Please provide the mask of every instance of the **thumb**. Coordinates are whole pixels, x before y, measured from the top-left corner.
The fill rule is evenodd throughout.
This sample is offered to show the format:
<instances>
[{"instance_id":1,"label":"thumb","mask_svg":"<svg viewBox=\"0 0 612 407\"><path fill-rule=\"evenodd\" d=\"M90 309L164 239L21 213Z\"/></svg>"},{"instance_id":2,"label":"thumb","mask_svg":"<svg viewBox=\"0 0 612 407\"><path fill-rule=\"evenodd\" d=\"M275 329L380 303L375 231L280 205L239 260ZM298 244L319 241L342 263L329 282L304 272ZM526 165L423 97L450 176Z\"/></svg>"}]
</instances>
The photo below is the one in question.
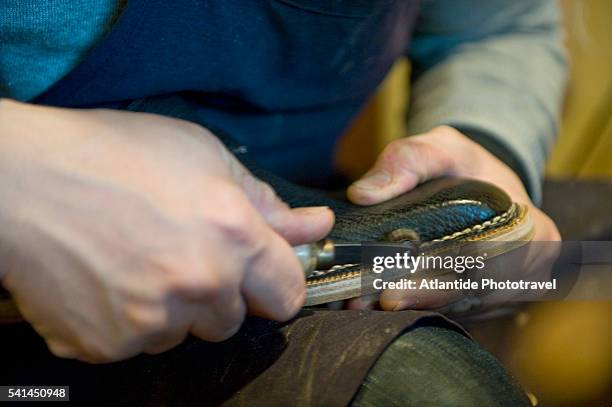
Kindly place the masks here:
<instances>
[{"instance_id":1,"label":"thumb","mask_svg":"<svg viewBox=\"0 0 612 407\"><path fill-rule=\"evenodd\" d=\"M252 204L264 218L267 224L292 245L314 242L324 238L330 231L334 223L334 215L330 208L325 206L319 207L305 207L292 209L278 197L273 189L266 183L253 176L249 171L236 161L235 165L242 167L233 171L234 178L242 187Z\"/></svg>"},{"instance_id":2,"label":"thumb","mask_svg":"<svg viewBox=\"0 0 612 407\"><path fill-rule=\"evenodd\" d=\"M419 184L428 180L450 172L453 166L453 160L448 154L427 139L423 139L426 135L397 140L387 145L372 168L358 180L349 187L347 193L348 197L352 202L363 205L370 205L385 201L411 190Z\"/></svg>"}]
</instances>

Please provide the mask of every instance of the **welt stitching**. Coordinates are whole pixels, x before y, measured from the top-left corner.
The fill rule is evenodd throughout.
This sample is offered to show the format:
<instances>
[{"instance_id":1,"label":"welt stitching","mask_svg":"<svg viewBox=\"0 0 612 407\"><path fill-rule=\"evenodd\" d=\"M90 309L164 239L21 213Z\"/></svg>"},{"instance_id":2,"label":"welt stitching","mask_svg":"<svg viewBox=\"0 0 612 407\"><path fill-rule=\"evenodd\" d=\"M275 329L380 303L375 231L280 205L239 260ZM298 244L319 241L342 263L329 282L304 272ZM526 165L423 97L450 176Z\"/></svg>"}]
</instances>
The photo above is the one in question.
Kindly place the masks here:
<instances>
[{"instance_id":1,"label":"welt stitching","mask_svg":"<svg viewBox=\"0 0 612 407\"><path fill-rule=\"evenodd\" d=\"M465 229L422 244L421 247L435 243L449 240L478 231L495 226L508 220L508 218L516 211L516 205L514 202L511 207L505 212L489 220ZM308 286L330 283L337 281L339 277L337 275L325 277L325 273L310 280L306 282ZM496 233L510 228L520 221L519 218L502 228L495 230L489 233L478 236L482 238L492 233ZM341 277L342 280L356 277L361 274L361 270L356 270L343 274ZM342 265L337 265L335 270L356 266L356 264L344 264ZM428 254L435 253L435 251Z\"/></svg>"},{"instance_id":2,"label":"welt stitching","mask_svg":"<svg viewBox=\"0 0 612 407\"><path fill-rule=\"evenodd\" d=\"M511 207L507 211L488 220L484 222L442 237L437 239L434 239L427 243L435 243L450 240L468 234L478 231L482 231L483 229L495 226L508 220L509 217L514 213L516 204L513 203Z\"/></svg>"}]
</instances>

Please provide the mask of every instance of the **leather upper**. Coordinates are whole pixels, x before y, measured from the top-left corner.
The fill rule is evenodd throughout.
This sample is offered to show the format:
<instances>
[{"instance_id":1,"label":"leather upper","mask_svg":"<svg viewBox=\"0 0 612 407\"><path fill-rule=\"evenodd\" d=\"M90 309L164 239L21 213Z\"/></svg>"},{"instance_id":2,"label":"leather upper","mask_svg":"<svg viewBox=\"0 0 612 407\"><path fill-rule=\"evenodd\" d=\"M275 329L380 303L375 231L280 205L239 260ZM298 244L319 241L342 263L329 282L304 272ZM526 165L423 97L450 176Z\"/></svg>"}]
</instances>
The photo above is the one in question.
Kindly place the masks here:
<instances>
[{"instance_id":1,"label":"leather upper","mask_svg":"<svg viewBox=\"0 0 612 407\"><path fill-rule=\"evenodd\" d=\"M389 201L371 206L360 206L352 204L342 197L334 198L332 193L298 186L271 174L254 169L256 175L271 184L281 198L293 207L304 206L327 205L336 213L336 223L329 237L337 241L345 241L362 242L384 240L385 236L397 229L410 229L417 233L421 241L438 239L492 219L503 214L511 208L512 202L506 193L491 184L473 180L454 178L440 178L421 185L414 190Z\"/></svg>"}]
</instances>

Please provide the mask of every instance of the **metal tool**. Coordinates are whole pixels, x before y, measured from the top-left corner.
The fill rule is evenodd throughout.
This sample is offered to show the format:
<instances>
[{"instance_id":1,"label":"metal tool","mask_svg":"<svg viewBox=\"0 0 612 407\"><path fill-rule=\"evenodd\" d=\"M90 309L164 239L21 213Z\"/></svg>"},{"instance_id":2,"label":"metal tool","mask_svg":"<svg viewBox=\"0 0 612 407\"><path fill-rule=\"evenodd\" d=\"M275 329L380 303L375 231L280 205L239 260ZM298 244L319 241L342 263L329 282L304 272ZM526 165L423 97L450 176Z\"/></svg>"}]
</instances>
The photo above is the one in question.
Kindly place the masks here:
<instances>
[{"instance_id":1,"label":"metal tool","mask_svg":"<svg viewBox=\"0 0 612 407\"><path fill-rule=\"evenodd\" d=\"M328 239L314 243L295 246L293 249L301 264L305 277L309 277L315 270L326 270L331 269L335 265L351 263L357 263L361 261L361 243L336 243Z\"/></svg>"}]
</instances>

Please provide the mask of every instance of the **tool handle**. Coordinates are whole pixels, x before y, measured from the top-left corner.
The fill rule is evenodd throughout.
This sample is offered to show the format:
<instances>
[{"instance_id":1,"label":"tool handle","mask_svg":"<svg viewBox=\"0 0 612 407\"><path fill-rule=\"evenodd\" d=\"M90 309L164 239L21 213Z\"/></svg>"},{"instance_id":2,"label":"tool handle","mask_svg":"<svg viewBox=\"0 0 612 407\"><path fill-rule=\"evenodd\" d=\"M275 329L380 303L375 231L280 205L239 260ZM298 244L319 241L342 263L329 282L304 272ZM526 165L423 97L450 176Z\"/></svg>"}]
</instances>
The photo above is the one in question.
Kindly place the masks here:
<instances>
[{"instance_id":1,"label":"tool handle","mask_svg":"<svg viewBox=\"0 0 612 407\"><path fill-rule=\"evenodd\" d=\"M293 247L294 252L300 263L305 276L307 278L316 270L321 270L328 269L333 266L335 251L333 242L329 240L324 240L314 243L301 245Z\"/></svg>"}]
</instances>

